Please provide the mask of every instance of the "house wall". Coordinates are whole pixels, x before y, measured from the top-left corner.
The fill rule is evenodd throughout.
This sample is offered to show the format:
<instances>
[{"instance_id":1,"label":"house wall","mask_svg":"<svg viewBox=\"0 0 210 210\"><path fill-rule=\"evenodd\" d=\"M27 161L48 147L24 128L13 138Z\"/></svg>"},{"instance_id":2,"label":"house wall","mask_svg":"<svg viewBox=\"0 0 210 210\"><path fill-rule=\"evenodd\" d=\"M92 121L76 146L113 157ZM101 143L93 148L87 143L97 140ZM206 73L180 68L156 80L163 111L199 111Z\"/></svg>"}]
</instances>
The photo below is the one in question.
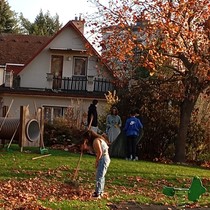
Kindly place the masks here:
<instances>
[{"instance_id":1,"label":"house wall","mask_svg":"<svg viewBox=\"0 0 210 210\"><path fill-rule=\"evenodd\" d=\"M33 60L20 72L21 82L20 87L37 88L49 88L50 85L46 78L47 74L51 72L51 55L64 55L63 64L63 77L72 77L73 73L73 56L82 56L82 54L78 52L79 53L69 53L65 51L61 52L61 51L56 53L49 50L49 48L62 48L67 49L65 48L76 49L85 49L84 43L81 38L75 31L70 28L66 28L52 40L38 56ZM87 73L87 75L98 76L98 71L97 73L96 64L101 68L98 63L96 58L92 57L89 57Z\"/></svg>"},{"instance_id":2,"label":"house wall","mask_svg":"<svg viewBox=\"0 0 210 210\"><path fill-rule=\"evenodd\" d=\"M30 114L31 116L35 116L35 112L36 108L44 106L48 106L53 107L53 106L62 107L71 107L75 108L80 111L80 114L87 113L89 105L92 103L93 98L77 98L67 97L63 98L59 97L36 96L30 95L32 96L26 96L22 95L14 96L4 95L1 100L0 112L0 116L2 116L2 107L5 106L10 107L11 104L11 108L9 112L8 117L13 118L19 118L20 116L20 107L23 106L29 106ZM98 99L99 103L97 107L98 113L100 115L105 114L105 112L106 100L102 99ZM82 115L78 117L82 118Z\"/></svg>"},{"instance_id":3,"label":"house wall","mask_svg":"<svg viewBox=\"0 0 210 210\"><path fill-rule=\"evenodd\" d=\"M0 85L4 84L4 75L5 67L1 67L0 65Z\"/></svg>"}]
</instances>

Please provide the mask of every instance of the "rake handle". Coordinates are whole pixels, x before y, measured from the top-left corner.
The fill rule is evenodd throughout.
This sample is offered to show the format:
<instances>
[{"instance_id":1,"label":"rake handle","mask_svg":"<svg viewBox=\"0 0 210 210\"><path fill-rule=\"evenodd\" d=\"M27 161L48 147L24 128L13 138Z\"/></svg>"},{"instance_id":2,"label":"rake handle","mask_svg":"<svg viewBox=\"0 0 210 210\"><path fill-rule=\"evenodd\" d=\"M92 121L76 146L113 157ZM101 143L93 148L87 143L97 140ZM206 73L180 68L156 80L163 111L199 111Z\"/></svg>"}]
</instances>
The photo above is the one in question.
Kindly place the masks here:
<instances>
[{"instance_id":1,"label":"rake handle","mask_svg":"<svg viewBox=\"0 0 210 210\"><path fill-rule=\"evenodd\" d=\"M83 153L83 149L80 154L79 160L78 161L77 166L74 173L73 178L73 180L75 180L78 174L78 171L80 164Z\"/></svg>"}]
</instances>

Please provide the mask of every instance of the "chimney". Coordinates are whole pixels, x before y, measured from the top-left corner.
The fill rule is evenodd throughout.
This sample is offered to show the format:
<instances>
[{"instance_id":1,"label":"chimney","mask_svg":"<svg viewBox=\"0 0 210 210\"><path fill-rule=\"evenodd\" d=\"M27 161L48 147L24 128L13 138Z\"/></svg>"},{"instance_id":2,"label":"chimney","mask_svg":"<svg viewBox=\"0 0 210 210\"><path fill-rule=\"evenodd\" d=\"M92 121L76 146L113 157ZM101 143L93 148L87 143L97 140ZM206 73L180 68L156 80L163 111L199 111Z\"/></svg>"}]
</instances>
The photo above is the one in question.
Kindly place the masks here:
<instances>
[{"instance_id":1,"label":"chimney","mask_svg":"<svg viewBox=\"0 0 210 210\"><path fill-rule=\"evenodd\" d=\"M85 21L83 18L82 20L81 13L78 18L76 15L74 20L72 20L72 22L80 31L84 36L84 27Z\"/></svg>"}]
</instances>

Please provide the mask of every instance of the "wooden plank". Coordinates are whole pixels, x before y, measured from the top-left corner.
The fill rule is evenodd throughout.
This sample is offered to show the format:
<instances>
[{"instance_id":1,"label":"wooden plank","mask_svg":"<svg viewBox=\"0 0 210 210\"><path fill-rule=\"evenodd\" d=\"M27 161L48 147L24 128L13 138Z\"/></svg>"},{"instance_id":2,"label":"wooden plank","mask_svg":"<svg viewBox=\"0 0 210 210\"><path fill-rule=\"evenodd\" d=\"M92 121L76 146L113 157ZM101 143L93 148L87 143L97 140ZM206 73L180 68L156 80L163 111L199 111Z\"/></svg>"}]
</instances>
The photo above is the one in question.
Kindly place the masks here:
<instances>
[{"instance_id":1,"label":"wooden plank","mask_svg":"<svg viewBox=\"0 0 210 210\"><path fill-rule=\"evenodd\" d=\"M50 154L45 154L47 155L43 155L32 158L32 160L34 160L47 157L52 155Z\"/></svg>"}]
</instances>

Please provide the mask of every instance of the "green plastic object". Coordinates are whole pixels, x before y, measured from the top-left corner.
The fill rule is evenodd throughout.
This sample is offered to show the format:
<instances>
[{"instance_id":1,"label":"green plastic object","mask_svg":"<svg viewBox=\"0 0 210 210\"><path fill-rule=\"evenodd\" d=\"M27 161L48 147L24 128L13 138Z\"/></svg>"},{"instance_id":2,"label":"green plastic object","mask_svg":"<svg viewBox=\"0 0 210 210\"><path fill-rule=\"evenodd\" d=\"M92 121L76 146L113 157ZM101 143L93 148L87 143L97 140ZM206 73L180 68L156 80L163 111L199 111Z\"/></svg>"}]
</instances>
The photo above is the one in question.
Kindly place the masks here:
<instances>
[{"instance_id":1,"label":"green plastic object","mask_svg":"<svg viewBox=\"0 0 210 210\"><path fill-rule=\"evenodd\" d=\"M188 192L188 200L190 201L194 201L192 202L198 201L201 195L207 191L205 187L203 185L200 178L196 176L196 177L193 178L191 185Z\"/></svg>"},{"instance_id":2,"label":"green plastic object","mask_svg":"<svg viewBox=\"0 0 210 210\"><path fill-rule=\"evenodd\" d=\"M175 195L175 191L173 187L169 187L165 186L163 188L163 194L169 196L174 196Z\"/></svg>"},{"instance_id":3,"label":"green plastic object","mask_svg":"<svg viewBox=\"0 0 210 210\"><path fill-rule=\"evenodd\" d=\"M205 187L204 187L200 178L196 176L195 176L192 181L191 186L188 188L182 188L170 187L164 186L163 189L163 194L167 195L168 196L173 196L182 197L183 195L183 194L187 195L189 201L196 202L198 201L201 195L207 191Z\"/></svg>"},{"instance_id":4,"label":"green plastic object","mask_svg":"<svg viewBox=\"0 0 210 210\"><path fill-rule=\"evenodd\" d=\"M48 154L49 152L47 148L40 148L40 154L45 155L43 154Z\"/></svg>"}]
</instances>

